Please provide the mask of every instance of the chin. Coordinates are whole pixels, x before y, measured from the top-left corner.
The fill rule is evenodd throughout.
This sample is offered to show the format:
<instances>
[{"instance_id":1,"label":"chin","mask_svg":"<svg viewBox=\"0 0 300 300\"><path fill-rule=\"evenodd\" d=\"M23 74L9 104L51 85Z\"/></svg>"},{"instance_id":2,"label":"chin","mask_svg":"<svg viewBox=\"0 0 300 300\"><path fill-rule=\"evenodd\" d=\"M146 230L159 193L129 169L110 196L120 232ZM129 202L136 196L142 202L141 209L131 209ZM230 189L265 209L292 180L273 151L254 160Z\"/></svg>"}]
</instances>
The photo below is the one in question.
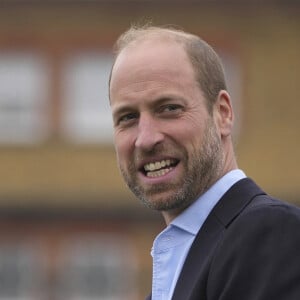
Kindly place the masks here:
<instances>
[{"instance_id":1,"label":"chin","mask_svg":"<svg viewBox=\"0 0 300 300\"><path fill-rule=\"evenodd\" d=\"M147 206L154 210L161 211L184 210L183 209L187 206L184 200L180 199L178 199L173 193L171 196L166 193L165 195L159 195L159 197L151 197L147 198L146 203Z\"/></svg>"}]
</instances>

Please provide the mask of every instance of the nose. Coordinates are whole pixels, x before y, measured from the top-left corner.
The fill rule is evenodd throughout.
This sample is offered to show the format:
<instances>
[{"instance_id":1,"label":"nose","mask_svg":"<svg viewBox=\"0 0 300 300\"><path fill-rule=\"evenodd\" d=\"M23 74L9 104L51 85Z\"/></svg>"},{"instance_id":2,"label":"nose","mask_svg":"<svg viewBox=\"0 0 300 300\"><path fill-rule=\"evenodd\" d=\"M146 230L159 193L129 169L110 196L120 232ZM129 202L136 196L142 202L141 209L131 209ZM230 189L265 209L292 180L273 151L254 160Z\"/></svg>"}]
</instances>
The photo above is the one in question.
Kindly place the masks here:
<instances>
[{"instance_id":1,"label":"nose","mask_svg":"<svg viewBox=\"0 0 300 300\"><path fill-rule=\"evenodd\" d=\"M135 147L141 149L139 150L148 151L152 151L155 146L163 141L164 135L163 135L161 126L160 126L158 121L156 120L151 116L149 116L141 115L139 119L138 130L138 131L135 143Z\"/></svg>"}]
</instances>

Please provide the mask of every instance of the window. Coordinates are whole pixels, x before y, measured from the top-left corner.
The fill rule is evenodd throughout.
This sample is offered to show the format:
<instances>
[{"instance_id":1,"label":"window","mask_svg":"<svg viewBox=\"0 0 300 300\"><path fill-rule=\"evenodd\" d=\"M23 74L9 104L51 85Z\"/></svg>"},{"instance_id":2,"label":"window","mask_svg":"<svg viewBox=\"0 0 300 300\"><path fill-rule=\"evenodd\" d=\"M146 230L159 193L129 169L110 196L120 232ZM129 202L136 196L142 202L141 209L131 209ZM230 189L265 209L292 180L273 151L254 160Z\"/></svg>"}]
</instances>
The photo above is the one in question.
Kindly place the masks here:
<instances>
[{"instance_id":1,"label":"window","mask_svg":"<svg viewBox=\"0 0 300 300\"><path fill-rule=\"evenodd\" d=\"M59 286L58 293L62 300L94 300L98 299L105 300L118 300L133 299L132 291L134 290L134 279L136 267L133 250L130 246L127 240L119 236L92 235L88 236L79 236L66 242L60 253L61 262L59 263L60 269L58 270Z\"/></svg>"},{"instance_id":2,"label":"window","mask_svg":"<svg viewBox=\"0 0 300 300\"><path fill-rule=\"evenodd\" d=\"M48 120L46 116L46 112L48 89L48 69L41 57L33 53L25 52L11 52L9 53L0 53L0 143L5 144L31 144L41 142L47 135Z\"/></svg>"},{"instance_id":3,"label":"window","mask_svg":"<svg viewBox=\"0 0 300 300\"><path fill-rule=\"evenodd\" d=\"M0 300L35 300L38 294L43 290L44 276L42 268L41 269L42 263L41 257L34 247L30 246L29 243L11 243L7 242L5 243L1 242L0 251Z\"/></svg>"},{"instance_id":4,"label":"window","mask_svg":"<svg viewBox=\"0 0 300 300\"><path fill-rule=\"evenodd\" d=\"M113 60L112 55L108 52L100 52L87 52L71 56L64 65L62 70L63 74L62 128L65 138L76 143L112 143L112 123L108 97L108 79Z\"/></svg>"}]
</instances>

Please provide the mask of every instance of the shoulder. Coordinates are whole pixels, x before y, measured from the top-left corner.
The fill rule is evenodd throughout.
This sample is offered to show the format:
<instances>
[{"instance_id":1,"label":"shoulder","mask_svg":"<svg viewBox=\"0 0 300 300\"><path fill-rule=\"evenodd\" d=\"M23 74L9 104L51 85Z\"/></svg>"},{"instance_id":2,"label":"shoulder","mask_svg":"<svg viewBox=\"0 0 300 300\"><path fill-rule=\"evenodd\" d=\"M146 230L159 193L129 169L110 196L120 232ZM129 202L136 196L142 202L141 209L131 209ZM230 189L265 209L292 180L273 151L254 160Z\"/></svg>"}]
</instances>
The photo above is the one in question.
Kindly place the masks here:
<instances>
[{"instance_id":1,"label":"shoulder","mask_svg":"<svg viewBox=\"0 0 300 300\"><path fill-rule=\"evenodd\" d=\"M264 226L272 226L272 228L284 226L287 227L292 226L300 226L300 208L288 203L271 197L267 195L260 195L255 197L252 201L240 215L233 223L233 227L237 227L242 226L253 228L257 227L261 229Z\"/></svg>"},{"instance_id":2,"label":"shoulder","mask_svg":"<svg viewBox=\"0 0 300 300\"><path fill-rule=\"evenodd\" d=\"M262 263L267 256L270 262L274 259L291 254L299 260L300 258L300 209L297 207L282 201L270 197L266 195L257 196L248 206L224 231L217 252L222 258L227 255L242 264L247 264L250 256L255 257Z\"/></svg>"},{"instance_id":3,"label":"shoulder","mask_svg":"<svg viewBox=\"0 0 300 300\"><path fill-rule=\"evenodd\" d=\"M292 235L294 239L298 238L300 243L300 208L280 200L271 197L267 195L259 195L252 200L252 201L243 211L226 229L224 239L229 238L229 239L246 240L253 240L253 244L261 236L267 237L268 236L273 238L274 240L282 238L286 238Z\"/></svg>"},{"instance_id":4,"label":"shoulder","mask_svg":"<svg viewBox=\"0 0 300 300\"><path fill-rule=\"evenodd\" d=\"M218 246L212 261L210 276L210 292L218 297L211 299L219 299L219 294L229 295L223 299L240 299L242 294L245 299L300 299L300 289L298 283L300 276L299 266L300 260L300 208L270 197L266 195L262 195L253 200L242 213L225 228L222 238Z\"/></svg>"}]
</instances>

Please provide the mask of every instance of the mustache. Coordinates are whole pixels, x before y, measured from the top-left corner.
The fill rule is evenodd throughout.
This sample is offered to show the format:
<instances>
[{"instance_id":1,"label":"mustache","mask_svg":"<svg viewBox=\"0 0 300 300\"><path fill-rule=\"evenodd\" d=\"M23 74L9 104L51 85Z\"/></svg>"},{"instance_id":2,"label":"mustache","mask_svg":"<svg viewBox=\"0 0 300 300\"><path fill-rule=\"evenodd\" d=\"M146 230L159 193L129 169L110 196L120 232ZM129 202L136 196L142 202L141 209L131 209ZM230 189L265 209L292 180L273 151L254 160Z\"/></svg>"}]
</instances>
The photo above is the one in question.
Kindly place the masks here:
<instances>
[{"instance_id":1,"label":"mustache","mask_svg":"<svg viewBox=\"0 0 300 300\"><path fill-rule=\"evenodd\" d=\"M136 149L134 155L135 164L136 163L138 163L143 160L151 159L151 158L164 155L164 156L173 157L178 157L180 153L178 149L178 147L167 146L164 144L158 144L151 148L152 149L146 150Z\"/></svg>"}]
</instances>

